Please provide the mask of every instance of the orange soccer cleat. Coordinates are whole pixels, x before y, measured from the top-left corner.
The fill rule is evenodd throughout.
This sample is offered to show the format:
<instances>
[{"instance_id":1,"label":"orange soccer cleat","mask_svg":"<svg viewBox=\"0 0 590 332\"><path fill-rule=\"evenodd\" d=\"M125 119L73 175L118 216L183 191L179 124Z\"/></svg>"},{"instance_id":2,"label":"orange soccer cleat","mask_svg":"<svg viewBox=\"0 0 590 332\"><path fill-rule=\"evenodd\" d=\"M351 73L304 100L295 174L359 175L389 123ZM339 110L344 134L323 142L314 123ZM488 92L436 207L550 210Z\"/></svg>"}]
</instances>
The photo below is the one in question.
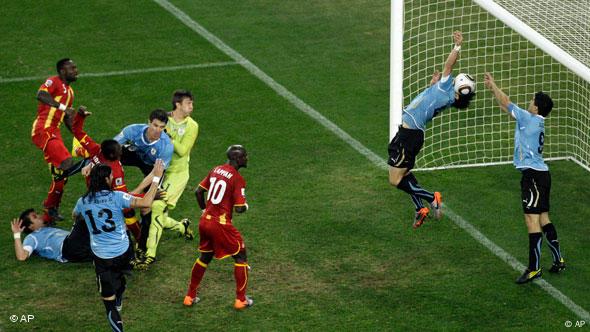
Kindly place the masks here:
<instances>
[{"instance_id":1,"label":"orange soccer cleat","mask_svg":"<svg viewBox=\"0 0 590 332\"><path fill-rule=\"evenodd\" d=\"M420 227L421 226L428 215L429 213L429 209L425 207L424 207L417 211L416 213L415 220L413 226L414 229L416 229Z\"/></svg>"},{"instance_id":2,"label":"orange soccer cleat","mask_svg":"<svg viewBox=\"0 0 590 332\"><path fill-rule=\"evenodd\" d=\"M237 310L243 310L253 305L253 300L247 296L245 297L245 301L242 301L238 299L235 300L234 307Z\"/></svg>"}]
</instances>

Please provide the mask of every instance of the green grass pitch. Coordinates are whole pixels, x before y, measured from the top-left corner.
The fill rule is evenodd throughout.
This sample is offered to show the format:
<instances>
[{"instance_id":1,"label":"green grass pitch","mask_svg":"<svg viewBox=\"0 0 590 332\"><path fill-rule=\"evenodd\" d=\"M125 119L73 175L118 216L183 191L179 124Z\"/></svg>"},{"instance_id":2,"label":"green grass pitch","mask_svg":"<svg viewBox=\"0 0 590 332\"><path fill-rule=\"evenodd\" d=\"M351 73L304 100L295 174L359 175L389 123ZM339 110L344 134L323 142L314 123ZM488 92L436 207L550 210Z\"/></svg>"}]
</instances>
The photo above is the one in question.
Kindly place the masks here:
<instances>
[{"instance_id":1,"label":"green grass pitch","mask_svg":"<svg viewBox=\"0 0 590 332\"><path fill-rule=\"evenodd\" d=\"M563 330L565 322L580 320L574 313L533 283L518 287L514 281L521 271L515 271L446 217L439 221L430 220L419 230L412 230L413 207L408 196L389 186L386 173L280 96L237 63L220 66L97 77L81 77L73 86L76 93L75 105L85 104L94 114L86 121L89 134L98 140L113 137L125 124L145 122L151 108L169 108L172 91L187 87L196 95L194 117L200 125L200 135L191 156L191 180L172 216L197 218L198 209L192 191L210 168L223 162L226 146L241 142L250 152L249 168L243 170L251 209L234 220L246 240L251 270L249 292L256 304L244 313L233 311L234 284L231 261L213 261L204 278L199 305L184 309L182 302L198 241L187 242L168 232L159 244L158 261L149 272L135 273L129 280L122 315L126 331L221 331L238 330L277 331L538 330ZM81 74L231 62L228 57L157 4L149 1L25 1L2 4L0 78L42 77L19 82L0 83L3 126L0 135L2 177L0 195L4 204L0 212L0 331L108 331L91 264L63 264L34 257L23 263L15 260L9 221L27 207L40 208L50 181L41 152L30 142L30 129L36 113L35 91L47 76L53 75L55 62L66 55L76 61ZM388 134L389 62L389 1L204 1L172 0L173 4L293 93L374 152L385 158ZM519 173L511 165L419 173L417 177L424 187L441 191L446 204L521 262L526 263L528 241L519 200ZM575 164L566 161L550 163L553 179L551 217L557 227L568 268L562 275L545 274L544 278L582 308L590 309L589 210L587 202L590 174ZM67 216L85 187L80 176L68 182L60 211ZM34 315L32 322L11 323L10 315ZM129 168L126 173L131 186L139 181L139 172ZM547 268L552 261L545 244L541 264ZM62 126L65 142L72 137ZM63 221L59 226L68 229L71 222Z\"/></svg>"}]
</instances>

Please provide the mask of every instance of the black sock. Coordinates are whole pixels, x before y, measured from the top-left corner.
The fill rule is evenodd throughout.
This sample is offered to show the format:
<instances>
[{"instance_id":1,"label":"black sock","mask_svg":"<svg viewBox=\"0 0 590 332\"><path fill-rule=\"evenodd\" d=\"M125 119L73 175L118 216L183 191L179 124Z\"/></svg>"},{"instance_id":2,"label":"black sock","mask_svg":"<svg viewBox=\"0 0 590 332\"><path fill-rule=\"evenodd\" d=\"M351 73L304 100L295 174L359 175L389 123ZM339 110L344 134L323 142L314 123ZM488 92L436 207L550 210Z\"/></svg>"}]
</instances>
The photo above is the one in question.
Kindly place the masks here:
<instances>
[{"instance_id":1,"label":"black sock","mask_svg":"<svg viewBox=\"0 0 590 332\"><path fill-rule=\"evenodd\" d=\"M114 332L118 332L123 331L123 325L120 314L119 313L116 309L115 300L104 300L103 298L103 302L105 306L106 310L107 320L109 324Z\"/></svg>"},{"instance_id":2,"label":"black sock","mask_svg":"<svg viewBox=\"0 0 590 332\"><path fill-rule=\"evenodd\" d=\"M420 187L417 180L413 174L414 173L409 173L401 179L397 187L401 190L411 195L417 196L419 198L425 199L426 201L431 202L434 200L434 194Z\"/></svg>"},{"instance_id":3,"label":"black sock","mask_svg":"<svg viewBox=\"0 0 590 332\"><path fill-rule=\"evenodd\" d=\"M542 227L543 232L546 238L553 257L553 261L556 263L560 262L561 258L560 248L559 246L559 242L556 230L552 223L549 223Z\"/></svg>"},{"instance_id":4,"label":"black sock","mask_svg":"<svg viewBox=\"0 0 590 332\"><path fill-rule=\"evenodd\" d=\"M528 269L532 271L539 269L539 263L541 255L542 233L538 232L539 233L529 233L529 262Z\"/></svg>"},{"instance_id":5,"label":"black sock","mask_svg":"<svg viewBox=\"0 0 590 332\"><path fill-rule=\"evenodd\" d=\"M115 302L116 307L121 308L122 306L123 294L126 289L125 283L119 287L119 288L116 293L116 297Z\"/></svg>"},{"instance_id":6,"label":"black sock","mask_svg":"<svg viewBox=\"0 0 590 332\"><path fill-rule=\"evenodd\" d=\"M149 231L151 223L151 218L152 214L151 211L145 215L141 215L141 234L142 234L139 241L138 242L138 247L144 251L147 251L147 247L146 247L148 235L149 235Z\"/></svg>"}]
</instances>

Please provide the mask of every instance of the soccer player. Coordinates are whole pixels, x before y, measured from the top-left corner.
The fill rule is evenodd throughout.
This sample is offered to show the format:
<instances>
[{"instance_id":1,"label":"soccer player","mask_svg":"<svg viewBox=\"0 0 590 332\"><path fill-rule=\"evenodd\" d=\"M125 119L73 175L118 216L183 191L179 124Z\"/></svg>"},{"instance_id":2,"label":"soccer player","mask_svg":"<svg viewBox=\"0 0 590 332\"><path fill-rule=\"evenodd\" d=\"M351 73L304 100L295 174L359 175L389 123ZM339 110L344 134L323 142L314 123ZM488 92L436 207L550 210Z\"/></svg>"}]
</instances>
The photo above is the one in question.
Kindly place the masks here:
<instances>
[{"instance_id":1,"label":"soccer player","mask_svg":"<svg viewBox=\"0 0 590 332\"><path fill-rule=\"evenodd\" d=\"M90 175L90 185L87 193L78 200L74 209L74 215L83 217L90 232L91 246L98 286L106 309L107 320L113 331L123 331L123 326L120 314L122 303L122 296L125 289L126 282L124 274L131 270L130 263L134 256L125 227L123 208L150 207L154 198L164 169L162 160L156 160L153 170L153 178L151 186L143 198L138 198L123 192L112 190L113 175L110 166L100 164L92 168Z\"/></svg>"},{"instance_id":2,"label":"soccer player","mask_svg":"<svg viewBox=\"0 0 590 332\"><path fill-rule=\"evenodd\" d=\"M75 220L72 230L68 232L62 229L47 226L42 217L37 214L34 209L30 208L22 212L19 218L12 219L11 228L13 233L16 258L20 261L26 261L32 254L36 254L41 257L54 260L62 263L69 262L86 262L92 260L92 255L90 249L90 242L89 233L85 223L82 219ZM25 239L21 243L21 233L28 234Z\"/></svg>"},{"instance_id":3,"label":"soccer player","mask_svg":"<svg viewBox=\"0 0 590 332\"><path fill-rule=\"evenodd\" d=\"M69 172L81 167L81 163L74 163L69 151L65 148L59 127L61 123L65 122L67 128L71 130L71 124L74 111L72 107L74 96L74 92L70 85L77 80L78 72L76 64L69 57L58 61L56 65L58 75L50 77L40 86L37 95L38 104L37 111L37 117L33 123L31 133L33 143L43 151L45 161L49 164L51 173L53 177L47 198L43 202L44 211L43 220L49 223L63 219L58 210L60 204L67 178L55 179L64 172Z\"/></svg>"},{"instance_id":4,"label":"soccer player","mask_svg":"<svg viewBox=\"0 0 590 332\"><path fill-rule=\"evenodd\" d=\"M125 166L135 166L139 168L146 177L151 171L156 159L163 159L165 170L170 164L174 149L173 145L169 136L161 133L165 130L168 119L168 115L163 109L155 109L150 113L148 124L134 124L126 126L114 139L122 145L122 150L121 163ZM146 243L151 223L151 213L144 211L141 216L141 233L145 235L139 239L137 252L141 258L147 250Z\"/></svg>"},{"instance_id":5,"label":"soccer player","mask_svg":"<svg viewBox=\"0 0 590 332\"><path fill-rule=\"evenodd\" d=\"M240 145L233 145L228 148L227 153L228 162L212 169L209 173L200 183L196 191L197 202L203 211L199 223L200 246L199 244L200 257L195 261L192 270L188 290L183 302L185 306L191 306L201 300L197 296L198 289L207 267L213 258L222 259L231 256L234 260L234 275L236 283L236 299L234 303L234 309L241 310L253 305L253 300L246 296L249 267L247 261L246 248L241 235L232 224L232 211L239 213L245 212L248 208L245 195L245 181L238 171L242 167L246 167L248 159L246 150Z\"/></svg>"},{"instance_id":6,"label":"soccer player","mask_svg":"<svg viewBox=\"0 0 590 332\"><path fill-rule=\"evenodd\" d=\"M397 134L389 144L388 150L389 154L388 164L389 168L389 183L410 195L415 207L416 212L413 227L417 228L422 225L430 210L424 206L422 200L426 200L434 211L437 219L442 218L442 198L440 192L430 192L420 187L416 178L411 171L415 163L415 159L423 145L425 127L434 117L447 108L451 106L461 109L467 107L474 95L475 82L468 74L459 74L454 80L451 74L453 67L456 63L463 40L462 32L457 31L453 33L454 47L448 56L443 69L442 76L437 70L431 79L430 86L414 98L410 104L404 108L402 116L402 123Z\"/></svg>"},{"instance_id":7,"label":"soccer player","mask_svg":"<svg viewBox=\"0 0 590 332\"><path fill-rule=\"evenodd\" d=\"M147 249L145 259L139 261L133 266L138 269L145 270L156 260L157 247L164 228L175 230L184 235L186 239L192 240L194 236L190 226L190 221L187 217L179 222L169 216L169 211L174 209L189 180L189 169L190 153L198 135L198 123L190 117L193 110L193 102L194 98L191 92L186 90L176 90L173 95L172 100L173 110L168 115L168 122L165 130L171 138L174 148L174 152L161 187L167 192L167 201L161 200L154 201L151 208L152 216L146 245Z\"/></svg>"},{"instance_id":8,"label":"soccer player","mask_svg":"<svg viewBox=\"0 0 590 332\"><path fill-rule=\"evenodd\" d=\"M120 144L116 141L111 139L105 140L99 145L84 131L84 124L86 117L92 114L85 109L87 108L80 107L74 118L72 126L72 131L76 140L82 149L82 154L87 156L90 160L89 168L99 164L104 164L110 166L113 173L112 190L125 192L129 192L124 179L124 172L120 160L122 149ZM127 228L131 231L137 243L140 239L141 235L140 227L134 209L125 209L124 213ZM89 184L90 178L86 176L87 187Z\"/></svg>"},{"instance_id":9,"label":"soccer player","mask_svg":"<svg viewBox=\"0 0 590 332\"><path fill-rule=\"evenodd\" d=\"M542 270L540 264L542 237L542 232L544 233L553 257L553 264L549 271L553 273L558 273L566 268L565 262L561 254L557 232L549 217L551 178L548 167L545 163L542 155L545 138L544 121L551 111L553 106L553 101L548 95L542 92L537 92L529 104L527 110L520 108L510 101L509 97L498 87L490 73L484 73L484 84L494 95L502 111L509 114L516 122L515 128L513 165L522 172L521 181L521 189L522 205L529 238L529 261L527 269L516 281L520 285L542 276Z\"/></svg>"}]
</instances>

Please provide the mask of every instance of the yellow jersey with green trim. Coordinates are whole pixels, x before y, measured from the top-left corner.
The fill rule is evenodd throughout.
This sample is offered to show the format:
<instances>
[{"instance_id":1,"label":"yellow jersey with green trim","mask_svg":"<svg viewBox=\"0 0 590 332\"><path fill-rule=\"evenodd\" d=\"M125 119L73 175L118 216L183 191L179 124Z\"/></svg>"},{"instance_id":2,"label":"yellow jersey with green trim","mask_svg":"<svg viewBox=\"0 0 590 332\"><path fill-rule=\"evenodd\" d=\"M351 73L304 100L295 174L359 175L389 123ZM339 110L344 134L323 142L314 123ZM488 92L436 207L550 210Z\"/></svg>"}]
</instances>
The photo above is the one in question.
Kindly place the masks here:
<instances>
[{"instance_id":1,"label":"yellow jersey with green trim","mask_svg":"<svg viewBox=\"0 0 590 332\"><path fill-rule=\"evenodd\" d=\"M180 122L176 122L172 116L169 116L166 131L173 141L174 151L171 162L166 171L167 173L174 172L188 172L189 167L190 155L192 148L196 141L198 134L198 123L189 116Z\"/></svg>"}]
</instances>

